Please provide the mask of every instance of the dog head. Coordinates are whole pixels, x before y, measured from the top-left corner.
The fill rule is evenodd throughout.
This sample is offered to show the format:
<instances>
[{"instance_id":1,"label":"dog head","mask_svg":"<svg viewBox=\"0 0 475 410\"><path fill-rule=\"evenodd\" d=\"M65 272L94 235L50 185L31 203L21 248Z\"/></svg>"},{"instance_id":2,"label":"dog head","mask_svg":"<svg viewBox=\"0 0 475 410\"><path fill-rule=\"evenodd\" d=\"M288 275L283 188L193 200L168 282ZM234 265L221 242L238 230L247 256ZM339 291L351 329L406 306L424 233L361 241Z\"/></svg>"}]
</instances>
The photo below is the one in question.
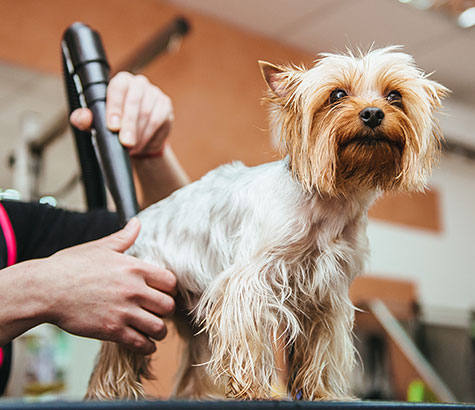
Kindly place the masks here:
<instances>
[{"instance_id":1,"label":"dog head","mask_svg":"<svg viewBox=\"0 0 475 410\"><path fill-rule=\"evenodd\" d=\"M311 69L293 66L278 66L263 62L259 62L264 77L270 89L267 98L271 105L271 120L273 131L284 154L289 154L291 170L306 190L334 195L345 195L359 189L396 190L419 190L423 188L440 149L441 132L433 113L441 106L441 99L449 92L446 88L429 78L416 66L412 57L400 51L400 47L393 46L355 55L351 53L345 55L323 54Z\"/></svg>"}]
</instances>

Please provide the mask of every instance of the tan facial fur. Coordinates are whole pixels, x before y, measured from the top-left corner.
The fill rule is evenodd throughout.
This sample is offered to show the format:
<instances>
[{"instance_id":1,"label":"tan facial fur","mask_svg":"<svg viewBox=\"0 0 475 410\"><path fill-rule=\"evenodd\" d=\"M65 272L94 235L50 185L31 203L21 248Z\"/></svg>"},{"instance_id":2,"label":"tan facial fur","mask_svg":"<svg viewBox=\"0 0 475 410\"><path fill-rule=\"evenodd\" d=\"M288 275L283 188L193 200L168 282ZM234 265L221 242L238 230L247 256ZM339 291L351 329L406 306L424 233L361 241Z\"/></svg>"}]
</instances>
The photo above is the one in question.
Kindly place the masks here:
<instances>
[{"instance_id":1,"label":"tan facial fur","mask_svg":"<svg viewBox=\"0 0 475 410\"><path fill-rule=\"evenodd\" d=\"M449 92L445 87L431 80L415 66L412 57L401 52L399 47L388 47L356 56L350 53L346 55L323 54L311 69L296 67L279 67L260 61L262 73L270 89L267 99L271 105L271 116L274 130L278 134L283 152L289 154L291 170L307 190L334 195L346 195L355 189L404 190L418 190L423 188L433 163L437 159L441 135L433 113L440 107L440 99ZM374 128L367 127L360 118L360 113L367 107L377 107L385 114L381 124ZM331 94L336 90L342 90L346 95L336 101L331 102ZM387 99L392 92L397 92L401 97L397 104Z\"/></svg>"}]
</instances>

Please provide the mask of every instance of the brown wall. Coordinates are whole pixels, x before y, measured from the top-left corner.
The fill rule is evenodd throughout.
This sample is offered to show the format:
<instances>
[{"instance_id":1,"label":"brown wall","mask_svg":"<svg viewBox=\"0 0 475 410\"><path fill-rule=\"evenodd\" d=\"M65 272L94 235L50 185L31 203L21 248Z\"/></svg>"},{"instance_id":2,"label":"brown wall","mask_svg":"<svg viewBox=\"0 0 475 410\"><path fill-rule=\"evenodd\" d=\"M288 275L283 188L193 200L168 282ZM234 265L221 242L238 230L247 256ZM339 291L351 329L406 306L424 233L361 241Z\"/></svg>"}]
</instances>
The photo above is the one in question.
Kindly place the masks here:
<instances>
[{"instance_id":1,"label":"brown wall","mask_svg":"<svg viewBox=\"0 0 475 410\"><path fill-rule=\"evenodd\" d=\"M398 194L386 194L377 200L370 210L369 215L370 218L402 225L407 227L421 229L435 233L440 233L443 229L442 212L439 192L433 188L422 192Z\"/></svg>"},{"instance_id":2,"label":"brown wall","mask_svg":"<svg viewBox=\"0 0 475 410\"><path fill-rule=\"evenodd\" d=\"M171 96L174 102L176 118L175 128L171 138L171 143L193 180L218 165L238 158L251 166L274 158L267 134L266 111L259 103L265 88L257 64L259 58L276 62L288 60L298 62L311 63L313 56L250 34L211 19L152 0L83 0L79 2L52 0L24 0L20 2L0 1L0 8L8 8L9 24L0 26L0 58L54 73L60 73L59 52L59 41L62 31L73 21L83 21L95 28L101 33L111 65L117 65L152 34L178 14L183 14L191 21L192 30L178 53L168 55L155 61L146 69L145 74ZM9 31L13 27L22 27L19 31Z\"/></svg>"}]
</instances>

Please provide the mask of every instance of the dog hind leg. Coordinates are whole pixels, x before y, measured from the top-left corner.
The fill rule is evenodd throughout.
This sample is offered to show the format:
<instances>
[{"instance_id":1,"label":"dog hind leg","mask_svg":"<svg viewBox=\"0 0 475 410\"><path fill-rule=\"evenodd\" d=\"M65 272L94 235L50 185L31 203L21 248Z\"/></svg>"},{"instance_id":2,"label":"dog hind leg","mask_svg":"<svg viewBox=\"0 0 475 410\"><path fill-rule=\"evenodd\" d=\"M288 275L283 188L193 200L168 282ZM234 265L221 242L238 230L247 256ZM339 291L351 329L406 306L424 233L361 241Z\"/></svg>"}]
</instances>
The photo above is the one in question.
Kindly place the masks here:
<instances>
[{"instance_id":1,"label":"dog hind leg","mask_svg":"<svg viewBox=\"0 0 475 410\"><path fill-rule=\"evenodd\" d=\"M99 353L98 361L91 376L85 399L92 400L131 399L135 400L144 399L145 395L141 381L141 377L150 378L149 369L150 358L146 356L133 352L112 342L104 342Z\"/></svg>"}]
</instances>

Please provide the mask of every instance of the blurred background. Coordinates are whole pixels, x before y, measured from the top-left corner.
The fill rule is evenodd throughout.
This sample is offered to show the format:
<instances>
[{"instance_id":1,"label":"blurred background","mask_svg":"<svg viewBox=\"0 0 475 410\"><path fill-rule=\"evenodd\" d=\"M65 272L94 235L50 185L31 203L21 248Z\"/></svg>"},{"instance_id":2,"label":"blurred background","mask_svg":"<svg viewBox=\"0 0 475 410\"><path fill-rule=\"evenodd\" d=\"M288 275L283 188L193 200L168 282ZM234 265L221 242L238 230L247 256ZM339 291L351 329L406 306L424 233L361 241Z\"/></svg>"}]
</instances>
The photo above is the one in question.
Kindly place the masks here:
<instances>
[{"instance_id":1,"label":"blurred background","mask_svg":"<svg viewBox=\"0 0 475 410\"><path fill-rule=\"evenodd\" d=\"M0 190L4 197L21 195L22 199L45 200L66 208L86 210L73 140L69 130L59 132L66 105L61 73L60 40L65 29L74 21L82 21L100 32L113 72L130 60L153 36L180 16L191 26L188 35L173 38L167 50L141 71L173 99L176 119L169 142L192 179L198 179L211 168L236 159L253 166L277 158L269 139L266 108L260 104L265 88L256 60L311 65L319 53L399 44L414 57L421 68L453 91L440 118L446 140L443 156L430 181L429 189L423 194L383 196L371 209L368 233L371 249L371 257L366 276L356 281L352 290L353 302L364 311L357 314L356 333L362 364L355 374L355 390L359 397L393 400L475 401L475 243L475 76L475 1L461 0L143 0L85 0L74 2L63 0L0 0ZM11 397L27 396L38 399L54 397L82 398L99 343L64 334L44 325L15 340L14 372L8 392ZM179 358L180 342L172 331L153 358L157 380L147 385L148 392L158 397L167 397ZM38 155L38 140L43 143Z\"/></svg>"}]
</instances>

